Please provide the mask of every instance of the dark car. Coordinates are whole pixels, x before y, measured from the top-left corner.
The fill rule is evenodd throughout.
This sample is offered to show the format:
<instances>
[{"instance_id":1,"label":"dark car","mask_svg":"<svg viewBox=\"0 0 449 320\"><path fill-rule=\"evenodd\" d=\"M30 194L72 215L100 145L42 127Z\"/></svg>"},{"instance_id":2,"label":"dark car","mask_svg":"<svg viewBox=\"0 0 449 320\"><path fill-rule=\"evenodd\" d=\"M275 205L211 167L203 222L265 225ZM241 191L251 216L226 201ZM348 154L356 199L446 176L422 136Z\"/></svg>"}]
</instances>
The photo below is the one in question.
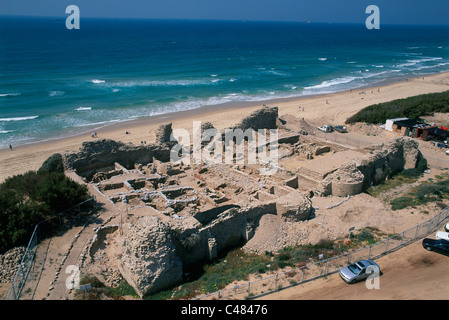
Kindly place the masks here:
<instances>
[{"instance_id":1,"label":"dark car","mask_svg":"<svg viewBox=\"0 0 449 320\"><path fill-rule=\"evenodd\" d=\"M448 240L440 239L432 239L427 238L423 239L422 244L425 249L429 251L434 251L449 255L449 242Z\"/></svg>"},{"instance_id":2,"label":"dark car","mask_svg":"<svg viewBox=\"0 0 449 320\"><path fill-rule=\"evenodd\" d=\"M341 133L346 133L348 132L346 126L338 125L336 126L334 126L334 130Z\"/></svg>"}]
</instances>

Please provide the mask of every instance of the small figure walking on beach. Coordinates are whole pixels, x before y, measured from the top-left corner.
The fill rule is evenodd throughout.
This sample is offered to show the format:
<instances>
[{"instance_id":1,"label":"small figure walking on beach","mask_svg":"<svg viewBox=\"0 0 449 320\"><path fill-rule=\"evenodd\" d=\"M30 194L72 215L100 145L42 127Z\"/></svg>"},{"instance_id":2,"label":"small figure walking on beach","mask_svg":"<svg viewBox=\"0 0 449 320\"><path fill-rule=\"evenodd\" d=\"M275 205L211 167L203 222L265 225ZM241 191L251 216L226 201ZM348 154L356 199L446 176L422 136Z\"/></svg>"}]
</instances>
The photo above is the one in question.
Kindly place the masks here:
<instances>
[{"instance_id":1,"label":"small figure walking on beach","mask_svg":"<svg viewBox=\"0 0 449 320\"><path fill-rule=\"evenodd\" d=\"M11 144L9 144L9 147L12 152L13 148Z\"/></svg>"}]
</instances>

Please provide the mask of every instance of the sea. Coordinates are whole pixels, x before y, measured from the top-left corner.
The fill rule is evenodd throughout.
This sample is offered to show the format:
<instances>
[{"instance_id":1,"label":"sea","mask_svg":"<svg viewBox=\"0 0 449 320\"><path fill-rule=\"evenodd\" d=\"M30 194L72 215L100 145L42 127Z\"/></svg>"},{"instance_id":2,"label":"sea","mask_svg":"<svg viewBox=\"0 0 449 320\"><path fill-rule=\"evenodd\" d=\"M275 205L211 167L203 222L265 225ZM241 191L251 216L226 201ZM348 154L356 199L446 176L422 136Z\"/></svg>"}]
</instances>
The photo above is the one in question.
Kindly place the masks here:
<instances>
[{"instance_id":1,"label":"sea","mask_svg":"<svg viewBox=\"0 0 449 320\"><path fill-rule=\"evenodd\" d=\"M449 71L449 26L419 26L381 25L380 29L368 30L364 24L335 24L288 22L177 20L111 19L81 18L80 29L66 29L65 18L1 16L0 21L0 148L5 148L84 133L112 124L207 106L213 107L225 104L242 104L328 93L360 88L417 76Z\"/></svg>"}]
</instances>

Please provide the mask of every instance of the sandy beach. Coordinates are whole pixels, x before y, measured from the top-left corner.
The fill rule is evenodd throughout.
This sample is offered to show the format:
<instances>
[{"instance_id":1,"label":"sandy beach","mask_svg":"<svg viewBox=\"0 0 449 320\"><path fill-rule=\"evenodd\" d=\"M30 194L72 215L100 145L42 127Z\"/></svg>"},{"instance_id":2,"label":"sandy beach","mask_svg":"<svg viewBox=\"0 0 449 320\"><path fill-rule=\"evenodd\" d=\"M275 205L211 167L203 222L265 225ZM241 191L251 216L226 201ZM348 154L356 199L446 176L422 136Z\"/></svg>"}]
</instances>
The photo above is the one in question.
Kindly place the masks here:
<instances>
[{"instance_id":1,"label":"sandy beach","mask_svg":"<svg viewBox=\"0 0 449 320\"><path fill-rule=\"evenodd\" d=\"M330 124L335 125L344 123L346 119L360 110L370 105L416 95L449 90L449 72L422 77L412 78L402 81L361 89L359 88L343 92L321 95L266 101L242 105L229 104L218 106L208 106L198 109L131 121L96 129L97 137L92 139L91 132L86 132L77 136L65 138L56 138L52 140L21 146L13 146L13 150L6 149L0 150L0 182L8 177L31 170L37 170L48 157L55 153L63 153L77 151L85 141L104 138L137 144L144 142L148 143L153 141L155 130L159 124L171 122L174 129L179 128L191 130L193 121L210 121L217 129L223 129L231 126L253 111L265 104L279 107L279 116L289 114L302 117L312 125ZM127 130L131 134L126 134Z\"/></svg>"}]
</instances>

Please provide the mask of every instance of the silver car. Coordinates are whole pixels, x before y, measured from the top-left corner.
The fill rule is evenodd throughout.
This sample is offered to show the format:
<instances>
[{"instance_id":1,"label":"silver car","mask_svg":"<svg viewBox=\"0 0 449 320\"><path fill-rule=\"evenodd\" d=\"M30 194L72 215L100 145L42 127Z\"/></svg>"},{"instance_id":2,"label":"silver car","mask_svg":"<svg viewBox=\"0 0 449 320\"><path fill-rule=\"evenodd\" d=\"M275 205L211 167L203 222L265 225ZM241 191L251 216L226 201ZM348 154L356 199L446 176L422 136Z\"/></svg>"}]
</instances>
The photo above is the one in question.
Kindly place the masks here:
<instances>
[{"instance_id":1,"label":"silver car","mask_svg":"<svg viewBox=\"0 0 449 320\"><path fill-rule=\"evenodd\" d=\"M339 274L344 281L348 283L353 283L360 280L364 279L371 275L373 271L367 270L370 266L375 271L380 272L380 268L377 263L372 260L359 260L339 270Z\"/></svg>"}]
</instances>

